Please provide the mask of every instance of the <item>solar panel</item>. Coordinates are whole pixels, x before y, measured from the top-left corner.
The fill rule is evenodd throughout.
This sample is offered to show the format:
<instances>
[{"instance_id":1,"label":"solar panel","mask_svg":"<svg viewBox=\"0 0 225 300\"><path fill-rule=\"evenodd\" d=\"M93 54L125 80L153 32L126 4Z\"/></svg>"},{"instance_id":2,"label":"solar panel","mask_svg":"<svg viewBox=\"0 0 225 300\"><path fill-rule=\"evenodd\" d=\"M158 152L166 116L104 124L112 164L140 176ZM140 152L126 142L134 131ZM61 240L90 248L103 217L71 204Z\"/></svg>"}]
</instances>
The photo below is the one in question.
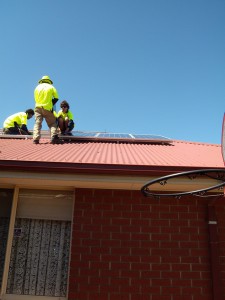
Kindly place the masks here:
<instances>
[{"instance_id":1,"label":"solar panel","mask_svg":"<svg viewBox=\"0 0 225 300\"><path fill-rule=\"evenodd\" d=\"M85 132L73 131L73 136L76 137L94 137L99 133L95 132Z\"/></svg>"},{"instance_id":2,"label":"solar panel","mask_svg":"<svg viewBox=\"0 0 225 300\"><path fill-rule=\"evenodd\" d=\"M163 136L158 135L144 134L132 134L132 136L136 139L141 139L156 140L161 140L159 141L166 140L170 140L170 139Z\"/></svg>"},{"instance_id":3,"label":"solar panel","mask_svg":"<svg viewBox=\"0 0 225 300\"><path fill-rule=\"evenodd\" d=\"M95 137L104 138L132 138L130 134L122 133L100 133Z\"/></svg>"}]
</instances>

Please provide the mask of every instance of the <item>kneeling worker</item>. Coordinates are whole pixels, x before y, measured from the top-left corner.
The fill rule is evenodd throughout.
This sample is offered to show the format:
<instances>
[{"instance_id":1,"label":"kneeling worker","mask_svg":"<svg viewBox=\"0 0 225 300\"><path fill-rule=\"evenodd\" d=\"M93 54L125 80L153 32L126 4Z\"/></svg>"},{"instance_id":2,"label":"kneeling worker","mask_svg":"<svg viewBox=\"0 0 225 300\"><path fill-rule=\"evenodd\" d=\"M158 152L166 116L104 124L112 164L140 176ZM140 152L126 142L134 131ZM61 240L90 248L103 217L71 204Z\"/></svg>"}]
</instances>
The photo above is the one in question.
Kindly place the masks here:
<instances>
[{"instance_id":1,"label":"kneeling worker","mask_svg":"<svg viewBox=\"0 0 225 300\"><path fill-rule=\"evenodd\" d=\"M3 131L5 134L18 135L30 135L33 134L29 132L27 126L27 120L28 120L33 117L34 113L34 110L32 109L28 109L24 112L19 112L14 114L10 116L4 121L3 126Z\"/></svg>"},{"instance_id":2,"label":"kneeling worker","mask_svg":"<svg viewBox=\"0 0 225 300\"><path fill-rule=\"evenodd\" d=\"M58 125L60 129L62 135L72 135L71 131L73 130L74 126L73 115L71 111L69 110L70 108L69 103L65 100L60 103L61 110L60 110L57 115L58 121Z\"/></svg>"}]
</instances>

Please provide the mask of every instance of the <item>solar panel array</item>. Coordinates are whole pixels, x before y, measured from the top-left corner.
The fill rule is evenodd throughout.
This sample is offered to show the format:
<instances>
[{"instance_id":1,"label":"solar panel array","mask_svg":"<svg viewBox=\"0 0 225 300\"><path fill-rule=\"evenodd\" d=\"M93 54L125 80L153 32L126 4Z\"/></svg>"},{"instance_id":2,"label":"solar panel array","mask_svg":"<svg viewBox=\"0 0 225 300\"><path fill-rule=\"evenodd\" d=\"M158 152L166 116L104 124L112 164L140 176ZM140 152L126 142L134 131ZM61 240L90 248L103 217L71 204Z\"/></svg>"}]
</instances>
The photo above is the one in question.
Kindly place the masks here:
<instances>
[{"instance_id":1,"label":"solar panel array","mask_svg":"<svg viewBox=\"0 0 225 300\"><path fill-rule=\"evenodd\" d=\"M92 138L96 140L103 139L101 140L118 141L123 141L136 142L141 141L145 142L166 143L172 143L172 140L166 137L160 135L146 134L138 134L118 133L97 132L89 132L73 131L73 136L71 137L65 137L65 139L70 139L72 140L77 138L86 139L90 139Z\"/></svg>"},{"instance_id":2,"label":"solar panel array","mask_svg":"<svg viewBox=\"0 0 225 300\"><path fill-rule=\"evenodd\" d=\"M84 140L82 141L88 140L95 141L93 140L100 141L111 141L132 142L136 142L155 143L159 143L168 144L172 143L172 140L166 137L160 135L146 134L140 134L118 133L96 132L74 131L73 131L71 136L62 135L62 136L59 135L60 139L75 141L78 140ZM32 135L9 135L3 134L1 130L0 131L0 138L5 138L28 139L32 139ZM49 138L51 133L47 130L42 130L41 134L43 138Z\"/></svg>"}]
</instances>

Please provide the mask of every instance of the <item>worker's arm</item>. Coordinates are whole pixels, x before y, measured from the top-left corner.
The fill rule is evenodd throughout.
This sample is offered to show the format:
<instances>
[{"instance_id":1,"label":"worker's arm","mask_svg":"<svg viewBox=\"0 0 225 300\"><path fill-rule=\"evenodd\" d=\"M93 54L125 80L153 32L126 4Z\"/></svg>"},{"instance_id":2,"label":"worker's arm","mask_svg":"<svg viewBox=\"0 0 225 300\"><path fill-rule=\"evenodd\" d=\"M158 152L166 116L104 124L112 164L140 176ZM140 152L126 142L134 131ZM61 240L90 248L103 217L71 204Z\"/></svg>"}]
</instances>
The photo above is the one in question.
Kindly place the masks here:
<instances>
[{"instance_id":1,"label":"worker's arm","mask_svg":"<svg viewBox=\"0 0 225 300\"><path fill-rule=\"evenodd\" d=\"M59 99L57 98L53 98L52 100L53 106L57 103Z\"/></svg>"},{"instance_id":2,"label":"worker's arm","mask_svg":"<svg viewBox=\"0 0 225 300\"><path fill-rule=\"evenodd\" d=\"M21 133L24 134L28 135L32 135L33 134L29 132L27 126L24 124L22 124L21 129Z\"/></svg>"}]
</instances>

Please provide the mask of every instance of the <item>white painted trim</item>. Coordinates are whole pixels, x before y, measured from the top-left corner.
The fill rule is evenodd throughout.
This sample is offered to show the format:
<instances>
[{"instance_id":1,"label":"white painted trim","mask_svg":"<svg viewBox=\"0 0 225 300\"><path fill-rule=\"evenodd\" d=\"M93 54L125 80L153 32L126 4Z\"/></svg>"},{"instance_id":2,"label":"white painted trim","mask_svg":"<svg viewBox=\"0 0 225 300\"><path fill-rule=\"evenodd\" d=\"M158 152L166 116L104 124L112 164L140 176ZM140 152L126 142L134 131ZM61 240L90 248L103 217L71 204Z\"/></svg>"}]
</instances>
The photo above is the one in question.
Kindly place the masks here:
<instances>
[{"instance_id":1,"label":"white painted trim","mask_svg":"<svg viewBox=\"0 0 225 300\"><path fill-rule=\"evenodd\" d=\"M71 221L72 219L71 213L73 198L69 195L67 191L64 192L65 194L56 191L56 193L51 191L52 194L49 193L45 194L46 190L42 194L37 194L37 190L33 189L25 190L21 189L19 195L19 199L17 209L17 214L16 214L18 218L25 218L54 220L58 220Z\"/></svg>"},{"instance_id":2,"label":"white painted trim","mask_svg":"<svg viewBox=\"0 0 225 300\"><path fill-rule=\"evenodd\" d=\"M111 189L126 190L139 190L140 192L141 187L149 181L157 178L159 176L130 176L96 175L73 174L53 173L13 172L7 171L0 171L0 187L4 187L6 185L4 184L11 185L12 189L16 185L22 188L47 189L62 190L73 190L77 188ZM182 178L174 178L170 180L166 186L166 191L182 191L199 190L197 189L215 185L215 180L208 178L201 177L201 178L193 180ZM165 188L161 185L152 185L152 190L156 191L165 191Z\"/></svg>"},{"instance_id":3,"label":"white painted trim","mask_svg":"<svg viewBox=\"0 0 225 300\"><path fill-rule=\"evenodd\" d=\"M23 188L30 188L31 185L34 188L64 189L67 188L72 190L75 188L85 188L108 189L120 189L139 190L143 184L151 178L148 177L121 176L103 175L92 175L74 174L52 173L15 172L6 171L0 171L0 186L7 184L13 186L17 185Z\"/></svg>"}]
</instances>

